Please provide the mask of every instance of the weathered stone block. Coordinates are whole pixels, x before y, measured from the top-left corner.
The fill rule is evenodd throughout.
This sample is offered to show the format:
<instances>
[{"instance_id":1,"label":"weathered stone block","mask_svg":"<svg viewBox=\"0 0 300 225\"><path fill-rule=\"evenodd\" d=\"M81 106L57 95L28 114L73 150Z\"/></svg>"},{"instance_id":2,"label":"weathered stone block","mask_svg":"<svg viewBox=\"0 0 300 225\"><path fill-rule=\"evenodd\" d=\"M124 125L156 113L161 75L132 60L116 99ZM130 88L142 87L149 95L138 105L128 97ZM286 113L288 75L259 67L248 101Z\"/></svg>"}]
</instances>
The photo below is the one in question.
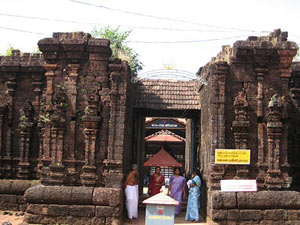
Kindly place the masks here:
<instances>
[{"instance_id":1,"label":"weathered stone block","mask_svg":"<svg viewBox=\"0 0 300 225\"><path fill-rule=\"evenodd\" d=\"M0 185L0 193L3 194L9 194L10 192L11 185L12 181L10 180L2 180L1 178Z\"/></svg>"},{"instance_id":2,"label":"weathered stone block","mask_svg":"<svg viewBox=\"0 0 300 225\"><path fill-rule=\"evenodd\" d=\"M103 188L99 187L101 188L94 188L93 197L93 204L96 205L108 206L109 204L110 199L112 196L111 197L110 192L108 188Z\"/></svg>"},{"instance_id":3,"label":"weathered stone block","mask_svg":"<svg viewBox=\"0 0 300 225\"><path fill-rule=\"evenodd\" d=\"M48 210L48 215L51 216L66 216L70 214L70 206L68 205L49 205Z\"/></svg>"},{"instance_id":4,"label":"weathered stone block","mask_svg":"<svg viewBox=\"0 0 300 225\"><path fill-rule=\"evenodd\" d=\"M13 180L11 184L11 193L18 195L23 195L26 190L32 186L31 182L26 180Z\"/></svg>"},{"instance_id":5,"label":"weathered stone block","mask_svg":"<svg viewBox=\"0 0 300 225\"><path fill-rule=\"evenodd\" d=\"M119 208L112 207L106 206L96 206L96 210L95 213L96 217L118 217L119 215Z\"/></svg>"},{"instance_id":6,"label":"weathered stone block","mask_svg":"<svg viewBox=\"0 0 300 225\"><path fill-rule=\"evenodd\" d=\"M288 216L288 220L296 220L300 219L299 215L300 217L300 210L288 210L287 214Z\"/></svg>"},{"instance_id":7,"label":"weathered stone block","mask_svg":"<svg viewBox=\"0 0 300 225\"><path fill-rule=\"evenodd\" d=\"M217 191L213 191L212 194L212 207L215 209L221 209L234 208L238 207L236 205L236 193L232 192L225 192Z\"/></svg>"},{"instance_id":8,"label":"weathered stone block","mask_svg":"<svg viewBox=\"0 0 300 225\"><path fill-rule=\"evenodd\" d=\"M120 221L119 218L112 217L108 217L107 216L105 225L120 225Z\"/></svg>"},{"instance_id":9,"label":"weathered stone block","mask_svg":"<svg viewBox=\"0 0 300 225\"><path fill-rule=\"evenodd\" d=\"M41 222L44 217L43 215L35 215L27 213L25 215L25 221L30 224L41 224Z\"/></svg>"},{"instance_id":10,"label":"weathered stone block","mask_svg":"<svg viewBox=\"0 0 300 225\"><path fill-rule=\"evenodd\" d=\"M37 215L44 215L46 214L47 216L48 210L48 205L42 204L29 204L26 209L26 212L29 213Z\"/></svg>"},{"instance_id":11,"label":"weathered stone block","mask_svg":"<svg viewBox=\"0 0 300 225\"><path fill-rule=\"evenodd\" d=\"M0 194L0 202L13 203L17 203L18 201L17 195L5 194Z\"/></svg>"},{"instance_id":12,"label":"weathered stone block","mask_svg":"<svg viewBox=\"0 0 300 225\"><path fill-rule=\"evenodd\" d=\"M23 195L19 195L18 197L17 195L17 200L18 204L25 204L24 196Z\"/></svg>"},{"instance_id":13,"label":"weathered stone block","mask_svg":"<svg viewBox=\"0 0 300 225\"><path fill-rule=\"evenodd\" d=\"M97 218L99 217L95 217L91 219L91 225L105 225L105 217Z\"/></svg>"},{"instance_id":14,"label":"weathered stone block","mask_svg":"<svg viewBox=\"0 0 300 225\"><path fill-rule=\"evenodd\" d=\"M27 203L43 203L44 201L44 192L46 187L42 185L38 185L30 188L25 191L24 198Z\"/></svg>"},{"instance_id":15,"label":"weathered stone block","mask_svg":"<svg viewBox=\"0 0 300 225\"><path fill-rule=\"evenodd\" d=\"M44 202L50 204L69 204L71 201L71 197L72 187L58 186L46 186L44 194Z\"/></svg>"},{"instance_id":16,"label":"weathered stone block","mask_svg":"<svg viewBox=\"0 0 300 225\"><path fill-rule=\"evenodd\" d=\"M233 210L228 210L228 215L227 216L228 220L239 220L239 210L237 209Z\"/></svg>"},{"instance_id":17,"label":"weathered stone block","mask_svg":"<svg viewBox=\"0 0 300 225\"><path fill-rule=\"evenodd\" d=\"M253 221L242 221L238 224L241 225L259 225L260 223L261 222Z\"/></svg>"},{"instance_id":18,"label":"weathered stone block","mask_svg":"<svg viewBox=\"0 0 300 225\"><path fill-rule=\"evenodd\" d=\"M288 209L299 208L300 206L300 194L299 192L291 191L260 191L258 192L239 192L237 195L238 207L244 209L276 209L274 208Z\"/></svg>"},{"instance_id":19,"label":"weathered stone block","mask_svg":"<svg viewBox=\"0 0 300 225\"><path fill-rule=\"evenodd\" d=\"M71 195L71 204L78 205L89 205L93 204L93 192L94 188L92 187L73 187Z\"/></svg>"},{"instance_id":20,"label":"weathered stone block","mask_svg":"<svg viewBox=\"0 0 300 225\"><path fill-rule=\"evenodd\" d=\"M223 220L227 220L227 210L217 210L213 209L212 212L212 220L216 221Z\"/></svg>"},{"instance_id":21,"label":"weathered stone block","mask_svg":"<svg viewBox=\"0 0 300 225\"><path fill-rule=\"evenodd\" d=\"M120 205L121 199L121 190L119 189L111 189L110 191L109 206L115 207Z\"/></svg>"},{"instance_id":22,"label":"weathered stone block","mask_svg":"<svg viewBox=\"0 0 300 225\"><path fill-rule=\"evenodd\" d=\"M264 219L267 220L286 220L287 218L287 211L285 210L275 209L277 210L265 210L264 213Z\"/></svg>"},{"instance_id":23,"label":"weathered stone block","mask_svg":"<svg viewBox=\"0 0 300 225\"><path fill-rule=\"evenodd\" d=\"M71 216L80 217L94 217L95 215L95 206L89 206L85 205L85 206L74 205L70 207L70 214Z\"/></svg>"},{"instance_id":24,"label":"weathered stone block","mask_svg":"<svg viewBox=\"0 0 300 225\"><path fill-rule=\"evenodd\" d=\"M18 211L19 209L19 205L15 203L3 202L0 201L0 209L3 210L9 210Z\"/></svg>"},{"instance_id":25,"label":"weathered stone block","mask_svg":"<svg viewBox=\"0 0 300 225\"><path fill-rule=\"evenodd\" d=\"M239 215L240 220L249 220L253 221L258 220L262 220L263 218L263 211L259 210L240 210L240 217Z\"/></svg>"},{"instance_id":26,"label":"weathered stone block","mask_svg":"<svg viewBox=\"0 0 300 225\"><path fill-rule=\"evenodd\" d=\"M56 218L55 217L51 217L47 216L48 217L43 217L40 222L42 224L48 224L46 225L51 224L57 224Z\"/></svg>"},{"instance_id":27,"label":"weathered stone block","mask_svg":"<svg viewBox=\"0 0 300 225\"><path fill-rule=\"evenodd\" d=\"M285 222L282 221L278 221L268 220L262 220L260 223L260 225L281 225Z\"/></svg>"},{"instance_id":28,"label":"weathered stone block","mask_svg":"<svg viewBox=\"0 0 300 225\"><path fill-rule=\"evenodd\" d=\"M18 207L18 211L25 212L27 207L27 204L19 204Z\"/></svg>"}]
</instances>

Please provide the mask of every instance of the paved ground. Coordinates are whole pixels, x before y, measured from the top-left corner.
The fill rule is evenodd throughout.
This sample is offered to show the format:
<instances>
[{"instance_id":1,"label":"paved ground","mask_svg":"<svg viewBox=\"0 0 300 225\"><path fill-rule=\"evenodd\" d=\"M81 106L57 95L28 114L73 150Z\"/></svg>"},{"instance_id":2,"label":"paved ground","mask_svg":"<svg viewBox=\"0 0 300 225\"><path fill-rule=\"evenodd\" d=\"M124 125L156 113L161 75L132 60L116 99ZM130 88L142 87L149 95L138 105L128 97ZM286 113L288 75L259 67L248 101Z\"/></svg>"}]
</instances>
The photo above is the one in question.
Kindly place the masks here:
<instances>
[{"instance_id":1,"label":"paved ground","mask_svg":"<svg viewBox=\"0 0 300 225\"><path fill-rule=\"evenodd\" d=\"M23 225L28 224L24 222L24 216L16 216L16 212L17 213L19 212L8 211L13 214L11 215L3 215L3 211L0 210L0 225L5 222L9 222L13 225ZM145 210L140 210L139 213L139 219L135 221L132 223L128 223L128 221L123 224L128 225L144 225L145 223ZM180 217L176 217L175 220L175 225L184 225L191 224L204 225L207 223L203 222L196 223L190 222L188 222L184 220L184 215L183 213Z\"/></svg>"},{"instance_id":2,"label":"paved ground","mask_svg":"<svg viewBox=\"0 0 300 225\"><path fill-rule=\"evenodd\" d=\"M175 225L187 225L187 224L191 225L192 224L203 225L207 224L203 221L197 222L198 223L193 222L189 222L184 220L184 213L181 213L179 217L175 217ZM125 221L124 225L144 225L145 223L145 210L139 210L139 218L133 222L131 223L130 223L127 221Z\"/></svg>"},{"instance_id":3,"label":"paved ground","mask_svg":"<svg viewBox=\"0 0 300 225\"><path fill-rule=\"evenodd\" d=\"M17 216L16 217L16 212L17 214L21 212L19 212L10 211L8 212L13 214L11 215L3 215L3 211L0 210L0 224L3 224L5 222L9 222L13 225L17 225L26 224L25 222L24 224L24 216Z\"/></svg>"}]
</instances>

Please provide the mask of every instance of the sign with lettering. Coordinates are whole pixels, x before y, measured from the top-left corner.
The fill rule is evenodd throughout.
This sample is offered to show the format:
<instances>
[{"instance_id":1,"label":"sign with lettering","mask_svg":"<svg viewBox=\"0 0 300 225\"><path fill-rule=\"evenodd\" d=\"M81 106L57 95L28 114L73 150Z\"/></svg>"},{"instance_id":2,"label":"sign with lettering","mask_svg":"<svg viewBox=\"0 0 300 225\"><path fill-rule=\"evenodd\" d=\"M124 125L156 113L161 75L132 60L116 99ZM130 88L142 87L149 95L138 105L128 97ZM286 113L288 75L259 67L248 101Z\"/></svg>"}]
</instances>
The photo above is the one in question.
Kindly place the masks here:
<instances>
[{"instance_id":1,"label":"sign with lettering","mask_svg":"<svg viewBox=\"0 0 300 225\"><path fill-rule=\"evenodd\" d=\"M242 149L216 149L215 152L215 164L229 164L246 165L250 165L250 150Z\"/></svg>"},{"instance_id":2,"label":"sign with lettering","mask_svg":"<svg viewBox=\"0 0 300 225\"><path fill-rule=\"evenodd\" d=\"M174 225L174 214L175 206L173 205L153 205L147 204L146 209L146 216L145 225Z\"/></svg>"},{"instance_id":3,"label":"sign with lettering","mask_svg":"<svg viewBox=\"0 0 300 225\"><path fill-rule=\"evenodd\" d=\"M221 183L221 191L224 192L256 192L257 190L257 185L256 180L221 180L220 185Z\"/></svg>"},{"instance_id":4,"label":"sign with lettering","mask_svg":"<svg viewBox=\"0 0 300 225\"><path fill-rule=\"evenodd\" d=\"M185 128L184 125L174 120L170 119L158 119L153 121L148 124L146 124L146 128L149 129L159 129L163 128L172 129L183 129Z\"/></svg>"}]
</instances>

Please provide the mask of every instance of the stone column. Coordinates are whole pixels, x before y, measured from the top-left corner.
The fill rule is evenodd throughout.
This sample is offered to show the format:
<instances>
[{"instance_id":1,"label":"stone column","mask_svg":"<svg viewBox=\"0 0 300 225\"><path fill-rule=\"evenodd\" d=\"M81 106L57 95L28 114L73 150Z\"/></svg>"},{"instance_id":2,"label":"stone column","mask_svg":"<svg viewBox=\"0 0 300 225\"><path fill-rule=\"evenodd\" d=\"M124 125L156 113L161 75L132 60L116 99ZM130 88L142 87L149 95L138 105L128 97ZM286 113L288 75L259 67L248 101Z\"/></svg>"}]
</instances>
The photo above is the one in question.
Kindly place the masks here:
<instances>
[{"instance_id":1,"label":"stone column","mask_svg":"<svg viewBox=\"0 0 300 225\"><path fill-rule=\"evenodd\" d=\"M248 142L249 122L247 110L248 108L248 103L246 94L243 92L239 92L234 101L235 116L235 120L234 120L232 125L234 134L235 148L238 149L247 149L248 147ZM248 171L248 166L236 166L236 177L234 178L241 179L247 179L248 177L249 169Z\"/></svg>"},{"instance_id":2,"label":"stone column","mask_svg":"<svg viewBox=\"0 0 300 225\"><path fill-rule=\"evenodd\" d=\"M33 124L32 114L33 112L31 102L27 101L24 106L20 111L19 123L20 137L19 145L20 157L20 161L18 165L19 169L18 173L18 177L22 179L29 179L30 173L30 164L29 155L31 144L31 140Z\"/></svg>"},{"instance_id":3,"label":"stone column","mask_svg":"<svg viewBox=\"0 0 300 225\"><path fill-rule=\"evenodd\" d=\"M269 111L267 118L268 120L267 125L268 147L268 166L267 175L265 179L266 184L268 189L278 189L282 188L283 179L281 179L280 160L280 151L281 147L280 144L282 133L282 124L281 119L282 107L282 103L278 94L274 94L270 101L268 105Z\"/></svg>"},{"instance_id":4,"label":"stone column","mask_svg":"<svg viewBox=\"0 0 300 225\"><path fill-rule=\"evenodd\" d=\"M3 138L3 119L5 118L5 114L6 108L4 105L1 105L0 108L0 177L2 178L4 176L3 171L4 168L1 166L3 166L2 159L2 154Z\"/></svg>"},{"instance_id":5,"label":"stone column","mask_svg":"<svg viewBox=\"0 0 300 225\"><path fill-rule=\"evenodd\" d=\"M265 172L267 168L267 161L266 146L265 142L266 142L264 127L263 119L264 115L263 101L264 99L264 88L265 76L267 75L268 71L266 67L265 58L262 58L262 59L258 56L256 56L256 62L257 62L254 68L254 70L257 80L257 104L256 113L258 121L257 135L258 141L258 149L257 156L258 154L257 164L258 170L259 170L257 178L257 184L258 188L264 188Z\"/></svg>"},{"instance_id":6,"label":"stone column","mask_svg":"<svg viewBox=\"0 0 300 225\"><path fill-rule=\"evenodd\" d=\"M83 172L80 177L84 186L95 186L97 181L96 170L96 155L97 147L96 143L97 135L99 127L100 120L98 106L99 98L97 94L90 94L88 98L88 104L85 109L85 114L82 119L84 123L85 145L85 164L83 167Z\"/></svg>"},{"instance_id":7,"label":"stone column","mask_svg":"<svg viewBox=\"0 0 300 225\"><path fill-rule=\"evenodd\" d=\"M68 98L71 104L72 116L74 118L76 117L77 97L77 92L78 94L77 88L78 70L80 66L79 64L68 64L67 69L68 67L68 76L66 79L65 83L67 87L67 92ZM75 153L76 137L76 121L71 119L70 124L70 131L73 136L74 137L70 139L69 145L70 149L70 156L71 160L75 161L74 151Z\"/></svg>"},{"instance_id":8,"label":"stone column","mask_svg":"<svg viewBox=\"0 0 300 225\"><path fill-rule=\"evenodd\" d=\"M65 167L63 163L64 149L64 134L66 127L66 103L67 97L65 92L65 88L63 84L58 85L52 100L53 106L50 112L50 117L51 125L50 134L51 140L50 144L51 154L51 160L50 169L51 183L53 184L60 185L64 183L65 177L65 170L64 172Z\"/></svg>"},{"instance_id":9,"label":"stone column","mask_svg":"<svg viewBox=\"0 0 300 225\"><path fill-rule=\"evenodd\" d=\"M282 96L283 111L282 114L282 140L280 154L280 165L282 174L284 181L284 187L289 188L292 182L292 178L290 177L289 172L290 165L288 161L288 154L290 154L289 144L288 142L289 138L289 134L291 134L291 121L290 117L291 101L289 90L289 83L291 76L291 65L294 57L296 53L296 49L278 49L277 52L279 56L279 69L281 81L282 91L283 89Z\"/></svg>"},{"instance_id":10,"label":"stone column","mask_svg":"<svg viewBox=\"0 0 300 225\"><path fill-rule=\"evenodd\" d=\"M108 148L108 152L107 159L103 161L105 165L105 170L104 174L106 187L115 187L120 188L123 177L123 172L122 168L123 162L123 153L126 146L125 140L126 130L127 129L126 124L127 123L126 119L127 109L126 111L127 104L126 102L127 100L129 76L128 65L119 61L117 61L109 65L110 71L111 86L110 99L110 112L109 131Z\"/></svg>"},{"instance_id":11,"label":"stone column","mask_svg":"<svg viewBox=\"0 0 300 225\"><path fill-rule=\"evenodd\" d=\"M11 167L12 159L11 149L12 135L13 135L12 130L13 119L14 107L14 99L16 83L17 74L18 68L14 68L14 71L8 72L7 73L7 80L6 84L7 88L7 95L8 103L7 111L8 109L7 116L7 122L8 126L6 128L6 154L3 158L4 164L5 166L4 171L5 177L9 178L12 174L12 165Z\"/></svg>"},{"instance_id":12,"label":"stone column","mask_svg":"<svg viewBox=\"0 0 300 225\"><path fill-rule=\"evenodd\" d=\"M192 127L192 119L187 119L186 122L186 135L185 152L185 171L187 174L191 174L193 168L191 167L192 161Z\"/></svg>"},{"instance_id":13,"label":"stone column","mask_svg":"<svg viewBox=\"0 0 300 225\"><path fill-rule=\"evenodd\" d=\"M220 182L223 178L225 173L225 166L221 165L215 164L215 149L225 148L225 94L226 78L229 68L226 62L219 61L213 64L211 69L211 73L212 79L211 77L210 84L212 89L211 102L210 101L211 107L211 142L212 140L210 152L211 155L210 160L211 158L210 177L209 182L212 183L207 185L213 190L217 190L220 189Z\"/></svg>"}]
</instances>

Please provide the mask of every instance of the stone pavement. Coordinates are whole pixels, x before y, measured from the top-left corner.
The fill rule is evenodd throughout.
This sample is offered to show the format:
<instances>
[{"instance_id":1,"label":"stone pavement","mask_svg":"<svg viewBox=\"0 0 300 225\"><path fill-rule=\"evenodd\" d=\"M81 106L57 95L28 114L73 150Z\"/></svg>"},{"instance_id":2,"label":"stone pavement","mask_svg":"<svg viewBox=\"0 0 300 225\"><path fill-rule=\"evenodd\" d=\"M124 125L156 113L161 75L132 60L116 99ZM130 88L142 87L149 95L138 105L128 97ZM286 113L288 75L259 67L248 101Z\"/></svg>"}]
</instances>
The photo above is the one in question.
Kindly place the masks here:
<instances>
[{"instance_id":1,"label":"stone pavement","mask_svg":"<svg viewBox=\"0 0 300 225\"><path fill-rule=\"evenodd\" d=\"M184 225L191 224L200 225L204 225L207 224L203 221L201 221L198 223L185 221L184 218L184 213L181 213L179 217L175 217L175 221L174 225ZM124 225L144 225L145 223L145 211L144 209L140 209L139 212L139 218L135 221L131 223L125 220Z\"/></svg>"}]
</instances>

